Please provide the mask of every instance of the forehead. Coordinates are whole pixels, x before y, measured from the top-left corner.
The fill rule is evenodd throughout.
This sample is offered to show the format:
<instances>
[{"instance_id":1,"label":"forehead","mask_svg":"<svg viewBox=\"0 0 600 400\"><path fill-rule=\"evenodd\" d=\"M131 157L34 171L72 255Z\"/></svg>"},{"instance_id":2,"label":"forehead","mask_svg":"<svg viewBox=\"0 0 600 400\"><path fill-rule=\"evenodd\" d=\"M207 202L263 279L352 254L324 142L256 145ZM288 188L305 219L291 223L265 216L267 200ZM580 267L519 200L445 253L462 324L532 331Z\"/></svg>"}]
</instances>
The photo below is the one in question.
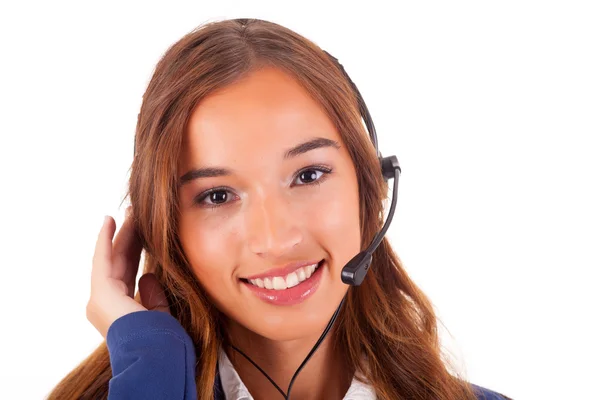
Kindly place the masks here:
<instances>
[{"instance_id":1,"label":"forehead","mask_svg":"<svg viewBox=\"0 0 600 400\"><path fill-rule=\"evenodd\" d=\"M192 113L184 140L184 158L188 163L212 164L222 161L224 157L239 158L241 154L252 152L270 153L275 152L279 155L283 148L288 148L308 138L319 137L340 141L337 130L323 109L293 77L275 68L266 68L253 72L242 80L208 96L199 103Z\"/></svg>"}]
</instances>

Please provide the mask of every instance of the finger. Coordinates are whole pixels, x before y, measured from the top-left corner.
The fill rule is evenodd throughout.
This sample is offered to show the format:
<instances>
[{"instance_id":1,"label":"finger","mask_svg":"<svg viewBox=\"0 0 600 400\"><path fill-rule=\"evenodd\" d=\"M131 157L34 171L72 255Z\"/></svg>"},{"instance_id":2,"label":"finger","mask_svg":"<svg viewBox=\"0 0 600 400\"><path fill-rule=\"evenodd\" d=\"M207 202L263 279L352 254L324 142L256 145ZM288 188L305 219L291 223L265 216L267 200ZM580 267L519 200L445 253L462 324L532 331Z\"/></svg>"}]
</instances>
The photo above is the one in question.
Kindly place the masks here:
<instances>
[{"instance_id":1,"label":"finger","mask_svg":"<svg viewBox=\"0 0 600 400\"><path fill-rule=\"evenodd\" d=\"M131 207L128 207L125 220L118 233L114 241L113 250L113 258L114 268L112 277L116 279L123 280L132 290L135 285L135 279L138 271L142 248L142 244L138 234L135 228L135 224L130 211Z\"/></svg>"},{"instance_id":2,"label":"finger","mask_svg":"<svg viewBox=\"0 0 600 400\"><path fill-rule=\"evenodd\" d=\"M112 247L112 239L115 232L116 226L113 218L109 216L105 216L104 222L98 236L94 252L92 267L92 279L99 278L105 278L110 277L111 271Z\"/></svg>"},{"instance_id":3,"label":"finger","mask_svg":"<svg viewBox=\"0 0 600 400\"><path fill-rule=\"evenodd\" d=\"M165 294L164 289L154 274L150 273L146 273L139 279L139 288L142 305L149 310L156 310L169 313L168 301Z\"/></svg>"}]
</instances>

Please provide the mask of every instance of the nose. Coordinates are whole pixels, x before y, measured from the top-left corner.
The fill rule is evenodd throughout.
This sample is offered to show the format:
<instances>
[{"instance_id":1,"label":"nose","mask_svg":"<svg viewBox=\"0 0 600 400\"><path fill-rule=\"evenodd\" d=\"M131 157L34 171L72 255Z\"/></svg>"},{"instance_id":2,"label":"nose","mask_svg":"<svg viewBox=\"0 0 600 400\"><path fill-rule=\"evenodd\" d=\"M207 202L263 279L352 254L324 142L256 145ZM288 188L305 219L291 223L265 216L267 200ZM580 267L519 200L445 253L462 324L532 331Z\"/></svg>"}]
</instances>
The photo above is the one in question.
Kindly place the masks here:
<instances>
[{"instance_id":1,"label":"nose","mask_svg":"<svg viewBox=\"0 0 600 400\"><path fill-rule=\"evenodd\" d=\"M247 240L250 251L263 257L276 258L283 256L291 250L302 241L302 233L297 218L294 214L287 200L281 196L272 194L266 195L255 196L249 204L246 215L246 224Z\"/></svg>"}]
</instances>

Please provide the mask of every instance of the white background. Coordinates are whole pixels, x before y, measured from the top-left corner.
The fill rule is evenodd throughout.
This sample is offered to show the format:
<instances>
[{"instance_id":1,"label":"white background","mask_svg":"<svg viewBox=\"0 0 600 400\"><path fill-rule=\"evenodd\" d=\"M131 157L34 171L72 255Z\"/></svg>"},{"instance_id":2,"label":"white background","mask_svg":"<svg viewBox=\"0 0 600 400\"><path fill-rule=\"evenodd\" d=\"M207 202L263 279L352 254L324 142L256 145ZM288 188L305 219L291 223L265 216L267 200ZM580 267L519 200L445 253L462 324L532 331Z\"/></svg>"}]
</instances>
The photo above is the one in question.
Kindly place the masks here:
<instances>
[{"instance_id":1,"label":"white background","mask_svg":"<svg viewBox=\"0 0 600 400\"><path fill-rule=\"evenodd\" d=\"M559 399L600 398L594 384L600 372L598 270L600 266L600 15L597 1L503 1L371 2L249 2L239 1L66 3L62 2L16 2L0 5L0 154L1 194L0 253L1 259L0 399L40 399L102 341L85 316L93 249L104 214L114 215L120 225L136 120L143 93L155 65L166 48L196 26L211 20L236 17L257 17L280 23L311 39L340 60L361 91L374 117L384 155L397 154L402 167L398 207L389 235L410 274L431 298L452 337L444 333L444 342L456 355L471 381L519 399Z\"/></svg>"}]
</instances>

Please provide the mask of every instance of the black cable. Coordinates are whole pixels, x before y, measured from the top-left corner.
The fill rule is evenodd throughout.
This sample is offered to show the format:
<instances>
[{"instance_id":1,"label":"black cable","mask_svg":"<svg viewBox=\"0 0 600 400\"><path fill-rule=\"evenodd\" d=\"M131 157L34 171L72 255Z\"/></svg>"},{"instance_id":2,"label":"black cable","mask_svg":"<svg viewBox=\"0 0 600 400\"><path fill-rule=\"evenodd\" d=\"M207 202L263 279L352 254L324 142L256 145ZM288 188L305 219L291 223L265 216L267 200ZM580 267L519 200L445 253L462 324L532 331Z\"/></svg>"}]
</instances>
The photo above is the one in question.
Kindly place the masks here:
<instances>
[{"instance_id":1,"label":"black cable","mask_svg":"<svg viewBox=\"0 0 600 400\"><path fill-rule=\"evenodd\" d=\"M231 344L230 346L239 353L243 356L259 370L287 400L287 396L282 390L263 369L259 366L244 353L239 349L235 346Z\"/></svg>"},{"instance_id":2,"label":"black cable","mask_svg":"<svg viewBox=\"0 0 600 400\"><path fill-rule=\"evenodd\" d=\"M297 370L292 379L288 388L288 394L285 400L288 400L291 390L291 388L297 376L302 369L315 352L322 342L333 325L338 316L341 308L344 303L346 295L346 293L343 298L330 321L328 325L315 345L311 351Z\"/></svg>"}]
</instances>

